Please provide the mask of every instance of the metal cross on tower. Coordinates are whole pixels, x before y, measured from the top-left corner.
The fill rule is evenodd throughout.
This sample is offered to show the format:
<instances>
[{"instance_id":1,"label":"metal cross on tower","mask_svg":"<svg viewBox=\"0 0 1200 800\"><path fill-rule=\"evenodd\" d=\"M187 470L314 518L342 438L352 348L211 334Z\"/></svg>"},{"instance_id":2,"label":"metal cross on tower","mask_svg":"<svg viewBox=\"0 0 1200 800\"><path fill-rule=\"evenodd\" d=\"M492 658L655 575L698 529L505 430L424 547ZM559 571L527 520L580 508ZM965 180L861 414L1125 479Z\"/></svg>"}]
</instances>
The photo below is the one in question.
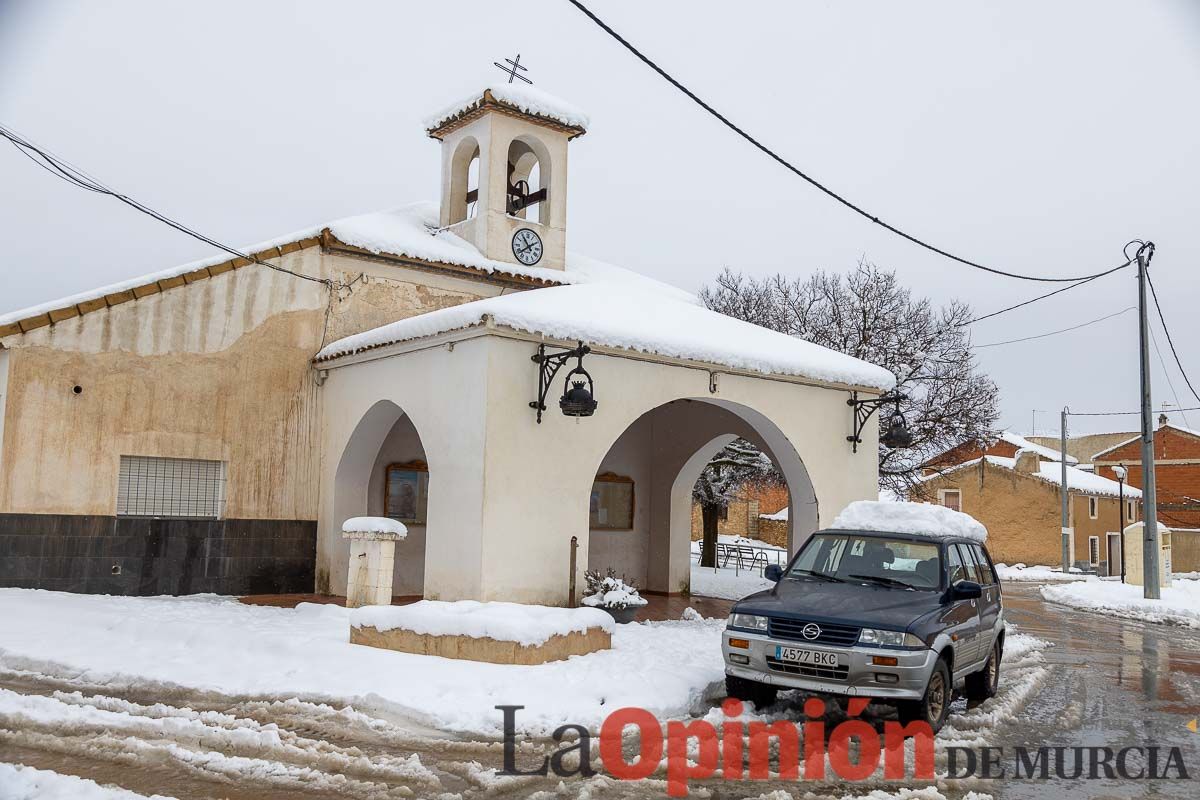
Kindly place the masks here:
<instances>
[{"instance_id":1,"label":"metal cross on tower","mask_svg":"<svg viewBox=\"0 0 1200 800\"><path fill-rule=\"evenodd\" d=\"M510 66L506 66L494 61L494 65L506 73L509 77L508 83L512 83L515 78L532 85L532 81L517 71L526 71L528 68L519 64L520 56L518 53L515 60L506 58L504 60Z\"/></svg>"}]
</instances>

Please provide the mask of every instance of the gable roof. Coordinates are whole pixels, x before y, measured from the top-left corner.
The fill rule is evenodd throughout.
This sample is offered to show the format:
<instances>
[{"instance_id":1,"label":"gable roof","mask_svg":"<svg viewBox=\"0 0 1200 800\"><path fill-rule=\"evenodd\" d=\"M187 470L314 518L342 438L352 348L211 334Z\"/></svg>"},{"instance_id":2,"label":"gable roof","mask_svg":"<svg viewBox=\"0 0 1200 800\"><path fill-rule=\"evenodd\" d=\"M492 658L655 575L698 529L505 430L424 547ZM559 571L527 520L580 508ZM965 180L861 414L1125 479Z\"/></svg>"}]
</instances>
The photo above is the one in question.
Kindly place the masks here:
<instances>
[{"instance_id":1,"label":"gable roof","mask_svg":"<svg viewBox=\"0 0 1200 800\"><path fill-rule=\"evenodd\" d=\"M1121 488L1118 482L1072 466L1066 466L1068 489L1084 494L1117 497L1121 495ZM1016 458L996 456L983 456L987 464L997 468L1007 470L1021 476L1051 484L1057 487L1062 487L1062 462L1040 461L1039 472L1033 473L1020 472L1016 470ZM931 480L979 464L981 459L977 458L948 468L919 480ZM1125 499L1140 499L1142 495L1141 490L1126 484L1124 488Z\"/></svg>"},{"instance_id":2,"label":"gable roof","mask_svg":"<svg viewBox=\"0 0 1200 800\"><path fill-rule=\"evenodd\" d=\"M598 345L728 367L763 374L795 376L821 382L888 390L896 384L892 373L881 367L801 339L715 312L697 304L611 282L595 282L586 284L554 287L487 298L424 313L338 340L324 347L315 357L318 362L486 323L561 340L577 340Z\"/></svg>"},{"instance_id":3,"label":"gable roof","mask_svg":"<svg viewBox=\"0 0 1200 800\"><path fill-rule=\"evenodd\" d=\"M518 84L495 83L462 99L427 118L424 128L430 137L439 138L477 118L490 109L532 119L541 124L567 133L572 139L585 133L590 121L587 114L572 104L534 86Z\"/></svg>"},{"instance_id":4,"label":"gable roof","mask_svg":"<svg viewBox=\"0 0 1200 800\"><path fill-rule=\"evenodd\" d=\"M1094 462L1098 460L1103 460L1102 457L1141 439L1141 434L1139 433L1131 437L1093 455L1092 460ZM1197 431L1170 423L1166 423L1158 427L1154 432L1154 437L1157 437L1159 432L1168 429L1193 437L1200 439L1200 431Z\"/></svg>"},{"instance_id":5,"label":"gable roof","mask_svg":"<svg viewBox=\"0 0 1200 800\"><path fill-rule=\"evenodd\" d=\"M416 202L388 211L353 216L298 231L240 249L264 262L318 244L352 256L376 255L396 259L405 264L436 269L448 269L482 279L503 279L527 287L550 286L575 283L612 282L669 296L684 302L698 303L695 296L683 290L633 271L568 251L565 270L530 267L487 259L473 245L450 232L437 229L438 206L430 202ZM215 276L255 263L251 260L223 253L19 310L0 314L0 338L11 336Z\"/></svg>"}]
</instances>

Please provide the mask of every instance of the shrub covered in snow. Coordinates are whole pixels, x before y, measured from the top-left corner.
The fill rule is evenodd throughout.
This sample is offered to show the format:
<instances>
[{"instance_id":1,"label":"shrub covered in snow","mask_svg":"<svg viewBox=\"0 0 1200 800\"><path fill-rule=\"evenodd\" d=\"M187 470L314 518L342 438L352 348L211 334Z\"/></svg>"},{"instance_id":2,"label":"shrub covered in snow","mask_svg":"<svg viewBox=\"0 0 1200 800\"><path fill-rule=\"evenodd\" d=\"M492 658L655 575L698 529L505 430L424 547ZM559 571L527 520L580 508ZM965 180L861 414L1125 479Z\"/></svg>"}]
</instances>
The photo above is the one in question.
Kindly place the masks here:
<instances>
[{"instance_id":1,"label":"shrub covered in snow","mask_svg":"<svg viewBox=\"0 0 1200 800\"><path fill-rule=\"evenodd\" d=\"M604 576L598 571L589 570L585 574L587 586L585 594L581 601L585 605L596 608L623 609L641 607L649 602L640 596L638 589L632 583L628 583L622 578L618 578L610 567Z\"/></svg>"}]
</instances>

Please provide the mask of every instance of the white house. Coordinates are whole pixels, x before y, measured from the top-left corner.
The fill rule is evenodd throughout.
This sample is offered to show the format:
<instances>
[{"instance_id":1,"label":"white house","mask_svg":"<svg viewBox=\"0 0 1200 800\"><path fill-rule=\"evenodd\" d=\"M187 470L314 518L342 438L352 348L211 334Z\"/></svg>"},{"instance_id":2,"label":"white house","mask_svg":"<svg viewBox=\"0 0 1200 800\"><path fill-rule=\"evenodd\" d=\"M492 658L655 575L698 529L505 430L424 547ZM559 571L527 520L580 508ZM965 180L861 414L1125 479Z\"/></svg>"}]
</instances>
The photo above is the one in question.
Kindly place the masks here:
<instances>
[{"instance_id":1,"label":"white house","mask_svg":"<svg viewBox=\"0 0 1200 800\"><path fill-rule=\"evenodd\" d=\"M406 522L410 536L396 546L396 593L442 599L501 599L564 605L586 569L612 567L652 591L675 593L689 589L690 491L704 464L731 438L742 436L764 448L788 479L792 548L850 502L877 496L875 425L866 425L857 453L849 444L856 413L847 401L875 397L893 386L893 375L868 363L708 311L684 291L567 250L568 150L589 124L581 111L539 90L499 84L434 115L426 130L442 147L441 206L420 203L321 225L249 249L258 261L218 257L0 317L0 584L117 593L311 591L345 593L349 544L341 538L341 522L356 515L393 516ZM573 414L594 410L588 417L562 414L558 401L579 380L586 391ZM572 584L572 539L579 546Z\"/></svg>"}]
</instances>

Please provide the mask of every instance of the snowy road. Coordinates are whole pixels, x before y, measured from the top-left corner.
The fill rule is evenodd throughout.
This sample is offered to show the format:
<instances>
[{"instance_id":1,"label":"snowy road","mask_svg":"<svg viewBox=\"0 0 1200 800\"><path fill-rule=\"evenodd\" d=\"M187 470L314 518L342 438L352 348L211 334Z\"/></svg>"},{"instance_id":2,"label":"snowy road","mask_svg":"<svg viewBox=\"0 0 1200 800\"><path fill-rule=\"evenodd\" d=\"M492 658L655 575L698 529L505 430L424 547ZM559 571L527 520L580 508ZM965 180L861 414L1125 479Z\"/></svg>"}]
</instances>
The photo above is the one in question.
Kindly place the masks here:
<instances>
[{"instance_id":1,"label":"snowy road","mask_svg":"<svg viewBox=\"0 0 1200 800\"><path fill-rule=\"evenodd\" d=\"M0 660L0 760L118 785L144 795L242 800L281 800L285 798L506 797L662 797L666 786L658 778L631 785L599 776L586 781L496 776L502 755L500 743L476 737L459 738L416 727L409 718L388 720L305 700L262 700L149 685L144 690L124 683L119 689L90 683L86 672L57 677L5 668ZM1006 586L1009 617L1027 636L1016 639L1004 666L1001 696L973 710L959 701L938 745L1041 745L1178 743L1194 752L1199 739L1184 727L1200 706L1200 639L1195 633L1067 610L1043 603L1034 586ZM1093 783L1053 786L1034 781L972 782L923 789L920 800L963 797L972 791L1010 799L1070 796L1142 797L1146 784ZM724 783L710 780L695 784L714 798L760 797L776 790L812 790L826 796L862 796L875 787L897 792L899 784ZM799 702L786 694L765 718L802 721ZM1158 783L1156 797L1192 797L1194 785ZM519 756L522 764L540 760L547 742L526 743ZM719 720L719 711L710 705L708 719Z\"/></svg>"}]
</instances>

